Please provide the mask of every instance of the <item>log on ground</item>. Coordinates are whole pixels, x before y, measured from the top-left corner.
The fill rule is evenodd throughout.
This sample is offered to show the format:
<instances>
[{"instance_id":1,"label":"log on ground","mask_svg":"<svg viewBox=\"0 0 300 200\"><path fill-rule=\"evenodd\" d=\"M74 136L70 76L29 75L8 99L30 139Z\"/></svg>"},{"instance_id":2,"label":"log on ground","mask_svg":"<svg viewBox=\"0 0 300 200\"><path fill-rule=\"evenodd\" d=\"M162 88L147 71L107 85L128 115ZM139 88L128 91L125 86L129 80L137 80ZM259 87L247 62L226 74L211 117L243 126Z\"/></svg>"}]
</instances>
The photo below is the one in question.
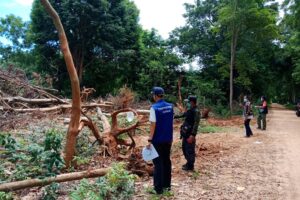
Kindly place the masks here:
<instances>
[{"instance_id":1,"label":"log on ground","mask_svg":"<svg viewBox=\"0 0 300 200\"><path fill-rule=\"evenodd\" d=\"M55 177L51 177L43 179L32 179L7 183L0 184L0 191L13 191L28 188L48 185L54 182L66 182L75 180L79 180L85 178L93 178L103 176L108 172L109 168L102 168L100 169L90 170L79 172L68 173L59 175Z\"/></svg>"}]
</instances>

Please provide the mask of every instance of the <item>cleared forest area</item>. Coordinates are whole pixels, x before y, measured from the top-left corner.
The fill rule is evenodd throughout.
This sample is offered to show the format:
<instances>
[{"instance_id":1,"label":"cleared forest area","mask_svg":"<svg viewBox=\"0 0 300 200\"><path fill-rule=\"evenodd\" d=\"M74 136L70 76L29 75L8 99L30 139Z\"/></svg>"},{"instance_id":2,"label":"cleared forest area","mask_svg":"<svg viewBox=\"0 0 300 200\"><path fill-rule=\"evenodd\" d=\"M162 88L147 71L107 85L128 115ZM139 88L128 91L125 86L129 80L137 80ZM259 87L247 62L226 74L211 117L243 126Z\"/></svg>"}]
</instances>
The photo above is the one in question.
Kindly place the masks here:
<instances>
[{"instance_id":1,"label":"cleared forest area","mask_svg":"<svg viewBox=\"0 0 300 200\"><path fill-rule=\"evenodd\" d=\"M297 147L300 141L295 130L299 130L299 120L292 111L296 104L300 105L300 1L286 0L281 3L267 0L197 0L192 4L185 4L185 24L174 29L167 39L163 39L155 29L145 31L139 21L139 10L132 0L96 0L92 1L72 0L33 0L29 22L12 14L0 18L0 199L213 199L299 199L300 188L296 186L300 180L297 168L299 162ZM201 120L196 139L196 161L194 170L188 172L181 170L185 161L182 151L180 127L184 120L174 119L171 156L172 164L172 188L161 195L153 194L153 163L144 161L141 154L143 148L148 144L150 129L149 117L152 97L151 90L154 86L162 87L165 100L174 106L174 115L187 108L190 95L195 95L201 112ZM266 106L271 107L267 118L267 131L255 129L257 116L264 104L261 99L267 99ZM244 122L246 128L246 101L250 105L253 136L245 137ZM278 14L284 12L283 17Z\"/></svg>"}]
</instances>

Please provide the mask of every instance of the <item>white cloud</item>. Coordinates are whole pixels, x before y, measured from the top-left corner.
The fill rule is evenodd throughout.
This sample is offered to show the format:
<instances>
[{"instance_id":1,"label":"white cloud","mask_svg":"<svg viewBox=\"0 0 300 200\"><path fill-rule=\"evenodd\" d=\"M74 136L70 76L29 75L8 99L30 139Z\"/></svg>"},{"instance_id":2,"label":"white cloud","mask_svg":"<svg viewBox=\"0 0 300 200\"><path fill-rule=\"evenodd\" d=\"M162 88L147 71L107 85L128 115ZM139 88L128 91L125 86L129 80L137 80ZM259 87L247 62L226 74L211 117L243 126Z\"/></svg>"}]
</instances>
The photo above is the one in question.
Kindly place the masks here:
<instances>
[{"instance_id":1,"label":"white cloud","mask_svg":"<svg viewBox=\"0 0 300 200\"><path fill-rule=\"evenodd\" d=\"M157 29L163 38L167 38L169 33L174 29L179 26L184 25L185 21L182 15L186 12L183 5L185 3L194 3L194 0L134 0L135 3L140 11L140 22L145 29L149 29L153 28Z\"/></svg>"}]
</instances>

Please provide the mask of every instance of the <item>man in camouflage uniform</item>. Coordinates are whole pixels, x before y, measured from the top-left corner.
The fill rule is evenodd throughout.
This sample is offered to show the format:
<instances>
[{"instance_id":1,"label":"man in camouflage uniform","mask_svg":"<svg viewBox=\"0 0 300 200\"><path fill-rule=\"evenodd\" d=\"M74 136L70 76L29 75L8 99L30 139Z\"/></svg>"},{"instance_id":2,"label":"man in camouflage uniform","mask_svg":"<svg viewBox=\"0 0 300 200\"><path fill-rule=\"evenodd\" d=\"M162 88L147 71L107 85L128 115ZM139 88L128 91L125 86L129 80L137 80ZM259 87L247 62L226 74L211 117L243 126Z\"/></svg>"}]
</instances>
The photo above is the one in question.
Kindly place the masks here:
<instances>
[{"instance_id":1,"label":"man in camouflage uniform","mask_svg":"<svg viewBox=\"0 0 300 200\"><path fill-rule=\"evenodd\" d=\"M188 110L182 115L174 117L176 118L180 118L184 117L185 119L180 129L180 132L182 140L182 149L184 156L187 161L187 163L186 164L182 166L182 169L186 171L190 171L194 170L195 156L196 136L200 120L200 112L197 106L197 97L195 96L189 96L188 99Z\"/></svg>"}]
</instances>

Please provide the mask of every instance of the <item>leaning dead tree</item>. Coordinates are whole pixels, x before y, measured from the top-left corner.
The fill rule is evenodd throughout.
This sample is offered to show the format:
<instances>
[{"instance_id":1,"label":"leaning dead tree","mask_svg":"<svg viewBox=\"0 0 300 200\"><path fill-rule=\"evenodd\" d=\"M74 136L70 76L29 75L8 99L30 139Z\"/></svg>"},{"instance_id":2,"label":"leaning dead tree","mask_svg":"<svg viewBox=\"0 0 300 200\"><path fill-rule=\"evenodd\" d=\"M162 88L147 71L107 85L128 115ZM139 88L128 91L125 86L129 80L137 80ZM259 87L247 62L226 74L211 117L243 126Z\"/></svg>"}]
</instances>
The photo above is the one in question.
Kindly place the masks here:
<instances>
[{"instance_id":1,"label":"leaning dead tree","mask_svg":"<svg viewBox=\"0 0 300 200\"><path fill-rule=\"evenodd\" d=\"M78 136L79 132L80 121L81 109L80 88L78 76L76 71L71 53L69 47L67 38L62 24L60 18L57 13L51 5L48 0L40 0L45 9L51 17L58 32L61 50L63 54L69 75L71 81L72 95L72 107L71 118L68 130L66 143L65 150L65 157L64 157L67 168L71 165L71 162L75 154L76 138ZM97 139L100 138L99 133L97 137Z\"/></svg>"}]
</instances>

